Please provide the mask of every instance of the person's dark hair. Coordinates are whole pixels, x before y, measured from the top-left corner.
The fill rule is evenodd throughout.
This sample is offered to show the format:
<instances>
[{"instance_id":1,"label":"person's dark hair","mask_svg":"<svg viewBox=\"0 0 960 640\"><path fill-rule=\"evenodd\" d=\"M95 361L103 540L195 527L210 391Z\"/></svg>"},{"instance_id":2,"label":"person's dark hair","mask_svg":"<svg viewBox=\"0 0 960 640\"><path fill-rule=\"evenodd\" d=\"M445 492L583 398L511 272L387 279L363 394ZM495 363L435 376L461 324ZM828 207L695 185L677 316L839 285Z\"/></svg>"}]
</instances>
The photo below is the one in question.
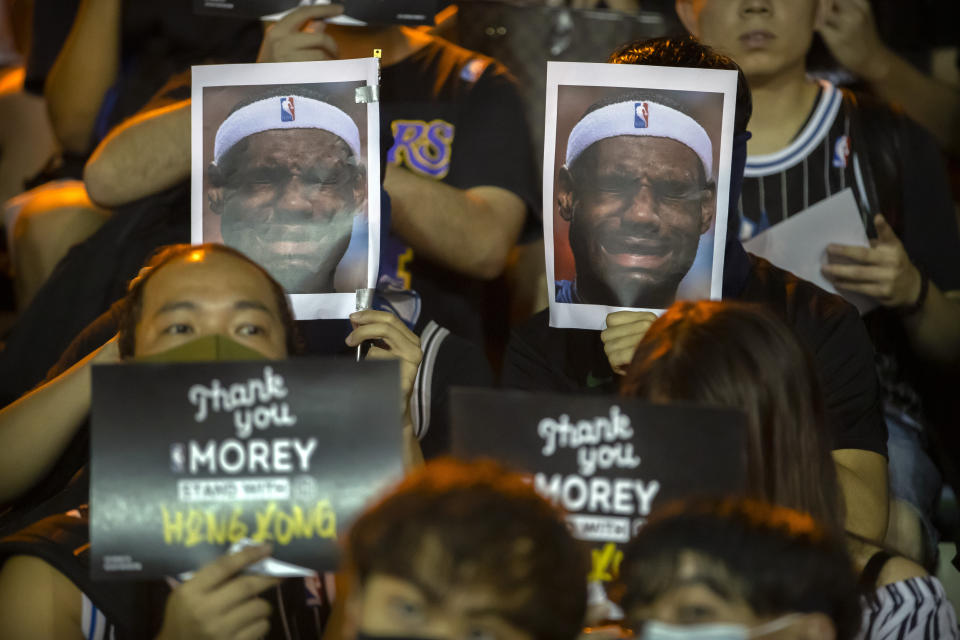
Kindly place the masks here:
<instances>
[{"instance_id":1,"label":"person's dark hair","mask_svg":"<svg viewBox=\"0 0 960 640\"><path fill-rule=\"evenodd\" d=\"M244 107L264 99L291 96L298 96L324 102L345 112L353 118L352 111L357 108L355 102L347 102L344 98L344 91L331 88L329 82L319 84L289 84L269 85L244 97L233 106L226 117ZM244 138L232 146L228 152L223 155L218 165L210 164L206 169L210 183L217 187L226 186L237 170L239 160L249 145L249 138ZM365 177L364 169L360 158L356 158L352 150L346 142L338 140L339 148L349 160L348 167L350 172L349 179L353 181ZM349 97L353 100L352 92Z\"/></svg>"},{"instance_id":2,"label":"person's dark hair","mask_svg":"<svg viewBox=\"0 0 960 640\"><path fill-rule=\"evenodd\" d=\"M739 498L707 499L701 498L669 505L652 517L625 549L621 569L624 609L628 616L636 607L650 604L681 580L680 567L682 558L692 554L699 570L719 586L729 588L728 598L744 600L758 617L770 617L791 613L823 613L832 620L839 640L852 640L862 623L857 579L843 539L822 528L807 514L755 500Z\"/></svg>"},{"instance_id":3,"label":"person's dark hair","mask_svg":"<svg viewBox=\"0 0 960 640\"><path fill-rule=\"evenodd\" d=\"M136 329L140 319L144 289L150 278L166 265L195 251L201 251L226 254L237 258L252 265L264 275L271 287L285 332L287 353L292 356L302 351L302 342L293 315L283 288L264 268L236 249L218 243L207 243L202 245L178 244L158 248L147 261L138 276L131 281L121 307L118 325L118 348L120 356L124 358L132 356L134 351Z\"/></svg>"},{"instance_id":4,"label":"person's dark hair","mask_svg":"<svg viewBox=\"0 0 960 640\"><path fill-rule=\"evenodd\" d=\"M732 59L716 52L691 36L682 37L664 37L632 42L617 49L609 58L608 62L616 64L625 64L734 70L738 72L736 107L734 134L745 132L752 113L752 99L747 81L741 69Z\"/></svg>"},{"instance_id":5,"label":"person's dark hair","mask_svg":"<svg viewBox=\"0 0 960 640\"><path fill-rule=\"evenodd\" d=\"M586 609L586 580L588 569L585 553L571 536L558 510L537 494L525 478L490 461L463 462L442 458L407 477L392 493L362 515L350 529L347 544L347 563L362 587L373 574L388 575L423 586L427 597L441 598L448 589L465 584L489 587L499 598L503 618L539 640L571 640L580 633ZM439 558L425 566L423 554L439 550Z\"/></svg>"},{"instance_id":6,"label":"person's dark hair","mask_svg":"<svg viewBox=\"0 0 960 640\"><path fill-rule=\"evenodd\" d=\"M843 510L824 420L822 397L813 361L784 323L760 305L732 302L701 301L676 303L650 327L639 345L621 387L621 395L637 396L655 401L683 401L742 409L748 418L748 474L751 493L758 498L810 513L832 531L842 531Z\"/></svg>"}]
</instances>

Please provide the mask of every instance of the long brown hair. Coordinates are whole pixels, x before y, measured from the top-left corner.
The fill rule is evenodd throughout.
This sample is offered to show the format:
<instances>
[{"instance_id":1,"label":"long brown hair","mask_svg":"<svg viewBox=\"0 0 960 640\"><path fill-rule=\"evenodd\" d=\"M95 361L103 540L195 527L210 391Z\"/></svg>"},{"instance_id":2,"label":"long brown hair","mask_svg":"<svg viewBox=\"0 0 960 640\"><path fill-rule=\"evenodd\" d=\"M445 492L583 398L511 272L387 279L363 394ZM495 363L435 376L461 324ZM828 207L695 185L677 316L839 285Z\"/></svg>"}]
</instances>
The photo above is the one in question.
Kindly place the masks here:
<instances>
[{"instance_id":1,"label":"long brown hair","mask_svg":"<svg viewBox=\"0 0 960 640\"><path fill-rule=\"evenodd\" d=\"M621 386L621 395L642 397L652 401L682 401L741 409L747 416L749 428L747 460L751 494L758 498L809 513L827 527L838 532L843 530L843 506L826 433L821 392L811 358L784 323L765 308L740 302L677 302L651 326L641 342Z\"/></svg>"}]
</instances>

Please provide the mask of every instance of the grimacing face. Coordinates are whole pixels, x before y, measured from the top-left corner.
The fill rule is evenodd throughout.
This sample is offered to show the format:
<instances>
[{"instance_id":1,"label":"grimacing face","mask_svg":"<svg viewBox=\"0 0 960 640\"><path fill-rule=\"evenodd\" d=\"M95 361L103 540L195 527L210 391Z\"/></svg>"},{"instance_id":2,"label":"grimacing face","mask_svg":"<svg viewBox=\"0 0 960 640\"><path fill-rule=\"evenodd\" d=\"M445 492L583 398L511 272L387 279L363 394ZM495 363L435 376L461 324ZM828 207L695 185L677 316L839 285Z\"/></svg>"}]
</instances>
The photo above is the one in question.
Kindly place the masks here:
<instances>
[{"instance_id":1,"label":"grimacing face","mask_svg":"<svg viewBox=\"0 0 960 640\"><path fill-rule=\"evenodd\" d=\"M268 270L284 287L288 293L321 293L334 291L333 281L336 268L348 248L354 219L365 202L365 177L348 145L332 133L316 129L286 129L265 131L250 136L226 153L231 167L223 185L210 191L211 208L221 215L221 230L224 243L241 251Z\"/></svg>"},{"instance_id":2,"label":"grimacing face","mask_svg":"<svg viewBox=\"0 0 960 640\"><path fill-rule=\"evenodd\" d=\"M135 329L134 356L148 356L163 352L204 336L223 335L270 358L278 359L286 356L286 332L272 287L263 273L247 262L231 255L199 249L159 267L144 286L139 320Z\"/></svg>"},{"instance_id":3,"label":"grimacing face","mask_svg":"<svg viewBox=\"0 0 960 640\"><path fill-rule=\"evenodd\" d=\"M360 632L370 635L401 637L443 638L453 640L533 640L532 636L504 619L500 612L504 603L491 589L478 585L461 584L429 597L421 585L396 577L377 573L368 578L358 599L354 624Z\"/></svg>"},{"instance_id":4,"label":"grimacing face","mask_svg":"<svg viewBox=\"0 0 960 640\"><path fill-rule=\"evenodd\" d=\"M575 160L572 168L561 170L558 193L560 215L570 221L569 239L575 260L579 295L588 303L630 307L666 308L673 302L679 284L694 262L701 235L711 228L715 212L715 187L705 181L702 164L697 154L684 144L663 137L618 136L597 141Z\"/></svg>"},{"instance_id":5,"label":"grimacing face","mask_svg":"<svg viewBox=\"0 0 960 640\"><path fill-rule=\"evenodd\" d=\"M689 32L705 44L733 58L751 81L775 77L790 68L803 69L807 52L811 45L818 14L830 0L676 0L676 11Z\"/></svg>"}]
</instances>

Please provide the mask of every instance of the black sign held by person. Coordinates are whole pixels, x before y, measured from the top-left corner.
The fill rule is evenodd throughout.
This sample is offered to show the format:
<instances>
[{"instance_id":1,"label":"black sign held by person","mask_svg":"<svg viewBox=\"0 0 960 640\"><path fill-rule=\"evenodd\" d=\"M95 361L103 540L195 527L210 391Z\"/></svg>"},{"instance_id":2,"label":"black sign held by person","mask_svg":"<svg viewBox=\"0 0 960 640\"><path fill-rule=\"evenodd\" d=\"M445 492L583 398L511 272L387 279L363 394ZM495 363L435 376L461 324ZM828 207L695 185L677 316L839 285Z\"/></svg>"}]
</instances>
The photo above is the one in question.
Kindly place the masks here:
<instances>
[{"instance_id":1,"label":"black sign held by person","mask_svg":"<svg viewBox=\"0 0 960 640\"><path fill-rule=\"evenodd\" d=\"M347 24L355 23L382 24L433 25L436 13L450 2L446 0L337 0L337 4L345 6L343 16L332 21ZM228 15L248 18L280 15L299 6L330 4L330 0L194 0L194 12L201 14Z\"/></svg>"},{"instance_id":2,"label":"black sign held by person","mask_svg":"<svg viewBox=\"0 0 960 640\"><path fill-rule=\"evenodd\" d=\"M537 491L568 512L568 521L575 537L594 544L591 580L609 581L615 577L622 553L617 546L627 543L656 507L690 494L738 493L745 487L745 420L741 413L731 410L669 405L651 405L624 398L460 389L454 392L452 407L453 448L455 455L467 457L491 457L532 474Z\"/></svg>"},{"instance_id":3,"label":"black sign held by person","mask_svg":"<svg viewBox=\"0 0 960 640\"><path fill-rule=\"evenodd\" d=\"M298 359L286 361L185 364L124 364L93 369L91 504L92 574L96 577L149 578L195 570L240 541L272 543L275 559L318 571L337 567L337 540L369 498L402 474L397 364L392 362L353 363L338 359Z\"/></svg>"}]
</instances>

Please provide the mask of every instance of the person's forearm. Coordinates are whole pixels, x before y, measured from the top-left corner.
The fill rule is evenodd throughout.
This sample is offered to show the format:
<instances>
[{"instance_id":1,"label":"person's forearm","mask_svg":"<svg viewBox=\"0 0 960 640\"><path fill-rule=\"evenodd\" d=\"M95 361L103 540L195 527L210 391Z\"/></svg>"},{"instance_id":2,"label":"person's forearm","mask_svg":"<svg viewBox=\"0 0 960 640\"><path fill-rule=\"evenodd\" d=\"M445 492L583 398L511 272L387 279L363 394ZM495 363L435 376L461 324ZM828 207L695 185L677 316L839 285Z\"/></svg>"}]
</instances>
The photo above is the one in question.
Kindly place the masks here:
<instances>
[{"instance_id":1,"label":"person's forearm","mask_svg":"<svg viewBox=\"0 0 960 640\"><path fill-rule=\"evenodd\" d=\"M116 207L159 192L189 178L190 172L190 101L186 100L135 116L118 127L95 150L84 170L84 182L91 199L105 207Z\"/></svg>"},{"instance_id":2,"label":"person's forearm","mask_svg":"<svg viewBox=\"0 0 960 640\"><path fill-rule=\"evenodd\" d=\"M856 472L840 463L836 463L837 477L845 504L845 531L869 540L882 541L886 534L888 515L888 506L886 488L874 487Z\"/></svg>"},{"instance_id":3,"label":"person's forearm","mask_svg":"<svg viewBox=\"0 0 960 640\"><path fill-rule=\"evenodd\" d=\"M28 490L47 473L65 449L89 412L91 393L91 365L105 347L96 351L54 379L23 396L0 411L0 504L12 501Z\"/></svg>"},{"instance_id":4,"label":"person's forearm","mask_svg":"<svg viewBox=\"0 0 960 640\"><path fill-rule=\"evenodd\" d=\"M880 96L889 102L899 104L911 118L929 130L943 147L954 153L960 153L960 91L924 74L889 49L875 57L872 65L863 75Z\"/></svg>"},{"instance_id":5,"label":"person's forearm","mask_svg":"<svg viewBox=\"0 0 960 640\"><path fill-rule=\"evenodd\" d=\"M392 205L392 229L418 253L430 260L463 274L482 279L493 279L501 274L505 266L509 252L519 236L525 214L525 206L518 196L496 187L478 187L466 190L461 190L431 179L421 177L403 168L390 165L386 170L384 186L390 196Z\"/></svg>"},{"instance_id":6,"label":"person's forearm","mask_svg":"<svg viewBox=\"0 0 960 640\"><path fill-rule=\"evenodd\" d=\"M88 151L96 120L105 95L115 82L119 67L122 0L84 0L79 8L69 35L46 80L44 95L54 132L66 151L78 153Z\"/></svg>"},{"instance_id":7,"label":"person's forearm","mask_svg":"<svg viewBox=\"0 0 960 640\"><path fill-rule=\"evenodd\" d=\"M411 421L408 414L404 419L404 424L402 428L402 450L403 464L405 473L410 473L422 467L425 463L421 447L417 438Z\"/></svg>"},{"instance_id":8,"label":"person's forearm","mask_svg":"<svg viewBox=\"0 0 960 640\"><path fill-rule=\"evenodd\" d=\"M922 309L916 313L905 318L903 322L915 352L921 357L932 362L950 364L960 360L960 300L949 298L930 281L927 297Z\"/></svg>"}]
</instances>

